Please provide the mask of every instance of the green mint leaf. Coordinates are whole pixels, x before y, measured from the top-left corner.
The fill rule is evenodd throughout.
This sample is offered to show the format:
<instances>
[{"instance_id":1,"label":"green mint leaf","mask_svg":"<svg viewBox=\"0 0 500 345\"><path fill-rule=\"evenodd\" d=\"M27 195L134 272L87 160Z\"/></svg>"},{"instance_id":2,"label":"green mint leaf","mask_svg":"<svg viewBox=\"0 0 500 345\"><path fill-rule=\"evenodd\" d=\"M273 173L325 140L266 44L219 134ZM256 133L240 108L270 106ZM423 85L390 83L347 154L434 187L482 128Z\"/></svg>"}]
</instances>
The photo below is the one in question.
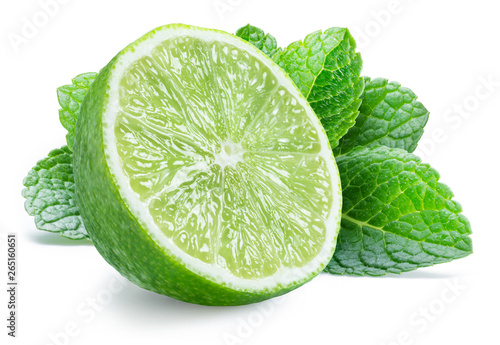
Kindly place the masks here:
<instances>
[{"instance_id":1,"label":"green mint leaf","mask_svg":"<svg viewBox=\"0 0 500 345\"><path fill-rule=\"evenodd\" d=\"M52 150L47 157L39 161L36 165L28 174L23 183L26 188L22 190L22 195L26 198L25 205L26 212L35 217L36 227L41 230L59 233L63 236L72 239L78 239L89 238L74 200L74 185L72 161L72 154L68 147L65 146L60 149Z\"/></svg>"},{"instance_id":2,"label":"green mint leaf","mask_svg":"<svg viewBox=\"0 0 500 345\"><path fill-rule=\"evenodd\" d=\"M242 27L236 31L236 36L237 36L247 41L256 47L264 53L270 57L271 57L278 51L276 39L271 35L266 33L261 29L249 24L243 27Z\"/></svg>"},{"instance_id":3,"label":"green mint leaf","mask_svg":"<svg viewBox=\"0 0 500 345\"><path fill-rule=\"evenodd\" d=\"M360 54L355 52L356 44L347 28L331 28L323 32L319 31L310 34L302 41L295 42L273 56L274 60L285 70L306 98L322 122L331 144L332 148L336 147L340 138L353 126L358 115L358 109L361 102L360 98L364 87L364 82L360 74L362 67L362 60Z\"/></svg>"},{"instance_id":4,"label":"green mint leaf","mask_svg":"<svg viewBox=\"0 0 500 345\"><path fill-rule=\"evenodd\" d=\"M61 107L59 114L60 121L63 126L68 132L66 138L69 149L72 150L74 141L75 128L78 115L80 110L80 106L89 88L97 76L97 73L92 72L88 73L84 73L77 76L72 80L72 84L63 86L57 89L58 100Z\"/></svg>"},{"instance_id":5,"label":"green mint leaf","mask_svg":"<svg viewBox=\"0 0 500 345\"><path fill-rule=\"evenodd\" d=\"M367 146L380 144L390 147L400 148L410 152L414 151L422 135L429 116L427 109L417 100L417 96L409 89L394 81L390 82L386 79L379 78L371 80L365 76L365 89L361 97L362 103L359 109L360 112L355 124L340 140L334 151L335 157L351 151L357 146Z\"/></svg>"},{"instance_id":6,"label":"green mint leaf","mask_svg":"<svg viewBox=\"0 0 500 345\"><path fill-rule=\"evenodd\" d=\"M343 187L343 214L336 252L324 271L335 274L345 274L378 276L390 273L400 273L464 257L472 253L471 230L470 223L462 213L461 205L452 199L453 194L449 187L439 182L439 173L427 164L423 164L419 158L403 150L384 146L360 147L336 159Z\"/></svg>"}]
</instances>

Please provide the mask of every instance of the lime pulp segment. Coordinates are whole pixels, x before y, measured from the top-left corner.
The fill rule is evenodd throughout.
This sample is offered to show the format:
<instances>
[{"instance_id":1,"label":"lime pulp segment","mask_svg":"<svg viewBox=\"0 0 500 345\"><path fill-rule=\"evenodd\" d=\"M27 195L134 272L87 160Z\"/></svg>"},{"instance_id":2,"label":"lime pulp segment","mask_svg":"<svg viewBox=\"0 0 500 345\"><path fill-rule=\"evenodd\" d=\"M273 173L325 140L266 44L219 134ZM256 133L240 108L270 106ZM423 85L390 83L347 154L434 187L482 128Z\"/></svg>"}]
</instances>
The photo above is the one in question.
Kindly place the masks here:
<instances>
[{"instance_id":1,"label":"lime pulp segment","mask_svg":"<svg viewBox=\"0 0 500 345\"><path fill-rule=\"evenodd\" d=\"M304 268L319 257L326 263L333 250L335 239L340 205L337 173L324 132L313 112L288 79L286 84L267 59L236 41L215 39L202 35L178 34L158 41L146 54L137 52L123 64L123 70L116 79L119 86L114 102L114 115L109 125L111 156L116 156L118 164L111 168L122 189L129 189L126 199L148 228L155 227L167 249L203 271L216 272L220 276L229 275L243 279L268 278L286 269Z\"/></svg>"}]
</instances>

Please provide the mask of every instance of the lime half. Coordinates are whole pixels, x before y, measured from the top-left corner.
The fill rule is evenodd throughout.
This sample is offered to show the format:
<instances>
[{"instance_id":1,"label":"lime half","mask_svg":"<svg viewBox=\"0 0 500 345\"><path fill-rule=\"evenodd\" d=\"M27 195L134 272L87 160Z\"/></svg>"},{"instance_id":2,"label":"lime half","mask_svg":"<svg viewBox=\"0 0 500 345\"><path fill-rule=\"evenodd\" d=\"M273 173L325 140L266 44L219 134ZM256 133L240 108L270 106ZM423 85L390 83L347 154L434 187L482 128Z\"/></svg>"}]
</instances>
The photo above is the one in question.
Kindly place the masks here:
<instances>
[{"instance_id":1,"label":"lime half","mask_svg":"<svg viewBox=\"0 0 500 345\"><path fill-rule=\"evenodd\" d=\"M189 302L212 305L230 305L251 303L282 294L301 285L319 273L329 261L334 251L340 221L341 199L339 174L325 132L308 103L285 73L270 59L249 43L224 32L182 25L168 25L152 31L122 50L99 74L83 103L76 130L75 171L77 201L89 233L98 250L106 260L131 281L147 289Z\"/></svg>"}]
</instances>

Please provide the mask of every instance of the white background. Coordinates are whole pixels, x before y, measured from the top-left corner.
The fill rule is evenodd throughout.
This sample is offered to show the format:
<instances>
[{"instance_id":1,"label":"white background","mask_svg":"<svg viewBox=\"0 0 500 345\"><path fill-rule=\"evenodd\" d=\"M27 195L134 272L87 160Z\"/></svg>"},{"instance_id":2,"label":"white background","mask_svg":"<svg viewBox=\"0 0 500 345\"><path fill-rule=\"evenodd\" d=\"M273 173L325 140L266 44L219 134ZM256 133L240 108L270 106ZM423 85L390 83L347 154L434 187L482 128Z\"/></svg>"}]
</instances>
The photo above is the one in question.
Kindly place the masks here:
<instances>
[{"instance_id":1,"label":"white background","mask_svg":"<svg viewBox=\"0 0 500 345\"><path fill-rule=\"evenodd\" d=\"M14 1L0 0L0 98L1 102L0 143L1 150L0 171L0 285L5 286L6 232L17 232L19 237L19 338L12 340L6 336L6 292L0 294L0 344L46 345L51 344L319 344L448 344L497 343L499 320L498 250L500 245L499 206L498 139L500 135L500 60L498 6L493 0L458 1L402 0L395 8L390 0L334 1L207 0L203 1L129 1L65 0L34 35L16 47L7 38L22 34L24 20L43 19L41 2L34 0ZM421 156L441 173L442 181L452 187L473 227L474 254L464 259L396 276L377 278L323 275L279 300L238 307L208 307L192 305L154 294L123 281L89 244L67 240L56 235L35 230L33 219L23 210L22 180L32 166L52 149L65 144L65 131L59 123L56 88L67 83L79 73L99 70L123 47L153 28L173 21L232 31L248 23L259 26L276 37L281 47L311 32L335 26L349 27L357 39L364 62L364 75L389 78L413 89L431 113L419 150ZM481 85L488 79L496 82L489 91ZM466 107L467 113L460 114L457 107ZM448 288L456 284L456 291Z\"/></svg>"}]
</instances>

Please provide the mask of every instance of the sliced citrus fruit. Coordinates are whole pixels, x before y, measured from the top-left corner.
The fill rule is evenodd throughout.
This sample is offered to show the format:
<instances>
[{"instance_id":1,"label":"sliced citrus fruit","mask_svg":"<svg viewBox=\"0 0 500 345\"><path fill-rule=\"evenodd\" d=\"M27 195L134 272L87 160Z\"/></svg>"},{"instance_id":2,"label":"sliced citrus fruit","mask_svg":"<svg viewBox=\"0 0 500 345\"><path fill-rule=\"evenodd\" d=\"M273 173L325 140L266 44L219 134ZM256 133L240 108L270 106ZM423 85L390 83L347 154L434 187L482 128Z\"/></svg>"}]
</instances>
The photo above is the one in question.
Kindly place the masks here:
<instances>
[{"instance_id":1,"label":"sliced citrus fruit","mask_svg":"<svg viewBox=\"0 0 500 345\"><path fill-rule=\"evenodd\" d=\"M251 303L282 294L301 285L321 272L332 256L339 227L341 204L340 180L334 158L322 126L305 99L284 72L273 61L247 42L224 32L176 24L155 29L124 49L100 72L83 103L77 126L74 163L77 201L90 236L103 257L123 275L141 287L185 301L210 305L233 305Z\"/></svg>"}]
</instances>

